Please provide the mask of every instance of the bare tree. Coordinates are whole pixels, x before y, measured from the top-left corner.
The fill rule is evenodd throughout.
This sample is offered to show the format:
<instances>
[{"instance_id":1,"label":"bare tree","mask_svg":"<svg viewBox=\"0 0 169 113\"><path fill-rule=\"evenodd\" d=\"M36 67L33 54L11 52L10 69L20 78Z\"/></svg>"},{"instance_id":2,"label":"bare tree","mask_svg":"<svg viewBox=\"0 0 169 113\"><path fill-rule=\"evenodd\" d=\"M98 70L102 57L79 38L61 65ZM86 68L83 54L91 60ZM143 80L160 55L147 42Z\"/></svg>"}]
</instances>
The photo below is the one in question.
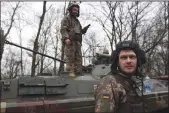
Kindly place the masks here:
<instances>
[{"instance_id":1,"label":"bare tree","mask_svg":"<svg viewBox=\"0 0 169 113\"><path fill-rule=\"evenodd\" d=\"M54 56L55 58L60 56L58 55L60 55L62 61L63 59L64 61L64 46L61 41L61 37L62 39L60 32L60 22L63 15L63 13L62 15L63 10L59 8L53 13L56 13L55 26L54 25L55 29L55 34L53 38L52 36L52 41L55 55L54 53ZM56 75L58 70L59 72L60 73L59 69L60 70L64 70L60 68L60 67L64 68L64 64L62 64L62 66L60 61L60 65L58 69L57 68L57 62L55 59L54 63L54 65L53 70L55 75ZM61 55L59 54L61 53ZM65 9L64 10L65 12Z\"/></svg>"},{"instance_id":2,"label":"bare tree","mask_svg":"<svg viewBox=\"0 0 169 113\"><path fill-rule=\"evenodd\" d=\"M103 19L99 17L94 14L93 15L103 28L104 32L105 30L106 35L109 40L112 51L113 49L113 43L114 39L116 44L117 41L116 36L116 33L115 35L117 28L116 30L115 23L115 14L117 7L119 4L118 2L106 2L106 5L101 3L100 2L102 10L100 11L99 9L99 13L100 12L104 15L106 19L105 20L101 20ZM109 24L106 25L106 24L108 20L111 24L107 25ZM96 9L94 6L92 7L95 9Z\"/></svg>"},{"instance_id":3,"label":"bare tree","mask_svg":"<svg viewBox=\"0 0 169 113\"><path fill-rule=\"evenodd\" d=\"M131 37L129 36L132 35L131 38L132 40L132 36L135 41L136 41L137 34L139 34L136 30L138 26L142 24L143 19L150 10L147 10L147 9L151 3L147 2L149 3L142 4L139 2L132 2L128 3L122 2L106 2L106 4L102 3L101 4L101 10L98 11L106 18L104 19L103 17L101 18L98 16L93 15L103 28L108 39L110 43L111 48L113 51L113 45L117 43L119 41L127 40ZM131 31L129 30L131 27ZM96 9L94 6L93 7ZM148 11L145 11L146 10Z\"/></svg>"},{"instance_id":4,"label":"bare tree","mask_svg":"<svg viewBox=\"0 0 169 113\"><path fill-rule=\"evenodd\" d=\"M92 31L88 33L88 36L87 34L84 38L83 36L84 41L83 41L86 46L85 47L86 49L82 51L84 59L84 64L86 64L87 59L85 58L89 58L89 64L90 62L91 64L91 59L90 58L96 57L95 56L96 52L96 48L101 47L101 41L100 44L97 40L95 32L92 32Z\"/></svg>"},{"instance_id":5,"label":"bare tree","mask_svg":"<svg viewBox=\"0 0 169 113\"><path fill-rule=\"evenodd\" d=\"M44 1L43 4L43 11L41 17L40 16L40 21L38 30L37 35L34 42L34 46L33 50L36 51L38 51L38 47L39 49L38 45L38 41L41 29L44 19L46 11L46 1ZM35 76L35 70L37 65L35 65L36 59L36 53L33 53L32 62L31 72L31 76Z\"/></svg>"},{"instance_id":6,"label":"bare tree","mask_svg":"<svg viewBox=\"0 0 169 113\"><path fill-rule=\"evenodd\" d=\"M61 52L61 60L64 60L64 50L65 46L63 42L62 41ZM58 72L60 75L61 71L65 70L64 69L64 63L62 62L60 62L59 71ZM63 15L67 15L68 11L66 9L65 11L66 7L66 0L65 3L64 10ZM70 0L69 3L71 2ZM68 5L69 5L69 4L68 3Z\"/></svg>"},{"instance_id":7,"label":"bare tree","mask_svg":"<svg viewBox=\"0 0 169 113\"><path fill-rule=\"evenodd\" d=\"M55 43L53 39L52 41L54 46L55 53L54 51L55 54L54 57L56 58L58 56L59 44L59 40L61 40L60 29L61 28L57 25L55 26L56 28L56 30ZM53 70L55 75L57 74L57 72L56 59L54 62L54 66ZM61 59L63 60L63 56L62 55L65 55L61 53ZM62 49L63 50L61 46L61 51L62 52L63 52ZM60 62L60 64L61 64L61 63ZM60 68L59 67L59 69L60 69Z\"/></svg>"},{"instance_id":8,"label":"bare tree","mask_svg":"<svg viewBox=\"0 0 169 113\"><path fill-rule=\"evenodd\" d=\"M21 13L20 13L18 14L17 15L17 19L14 23L16 24L12 27L17 28L15 29L19 32L17 32L20 40L20 46L22 46L22 32L24 28L25 27L28 25L28 21L27 23L25 19L24 22L22 20ZM20 56L20 65L21 71L20 75L23 76L24 74L23 60L23 51L21 47ZM23 23L26 22L25 26L24 24Z\"/></svg>"},{"instance_id":9,"label":"bare tree","mask_svg":"<svg viewBox=\"0 0 169 113\"><path fill-rule=\"evenodd\" d=\"M49 24L46 29L42 29L42 44L39 43L39 45L42 50L41 54L42 53L45 54L46 48L48 41L48 36L47 35L49 31L51 24ZM40 61L40 73L42 73L44 69L44 61L45 57L43 56L41 56Z\"/></svg>"},{"instance_id":10,"label":"bare tree","mask_svg":"<svg viewBox=\"0 0 169 113\"><path fill-rule=\"evenodd\" d=\"M9 15L10 13L11 15L9 23L4 20L2 20L2 23L8 28L6 34L5 32L3 37L1 38L4 38L0 40L2 41L0 45L1 46L0 50L1 48L0 61L1 61L3 53L4 47L4 42L7 38L7 36L8 36L10 32L12 27L13 27L13 22L14 24L15 19L14 19L18 9L21 7L20 4L20 2L17 2L15 7L12 7L13 10L11 14L9 11Z\"/></svg>"},{"instance_id":11,"label":"bare tree","mask_svg":"<svg viewBox=\"0 0 169 113\"><path fill-rule=\"evenodd\" d=\"M61 40L60 29L61 12L62 12L60 8L55 9L57 8L52 7L48 13L46 15L43 30L42 28L43 34L41 37L43 44L41 44L42 52L43 53L45 52L46 53L49 51L47 50L52 51L48 49L46 49L51 47L51 48L53 52L52 53L53 56L53 53L55 58L58 57L59 54L58 51L60 48L60 46L59 41ZM45 69L47 69L47 65L49 67L51 66L46 63L48 62L44 63L43 63L45 59L44 57L41 57L41 69L40 73ZM54 62L52 61L54 66L53 68L53 72L51 73L57 74L57 68L56 64L57 62L55 59ZM44 69L45 64L46 66ZM50 71L51 69L48 68ZM50 61L49 64L51 64Z\"/></svg>"},{"instance_id":12,"label":"bare tree","mask_svg":"<svg viewBox=\"0 0 169 113\"><path fill-rule=\"evenodd\" d=\"M142 24L140 23L142 22L144 17L146 16L149 11L147 8L151 5L151 2L146 3L144 4L141 2L135 1L137 2L132 2L130 7L128 4L128 13L130 16L130 18L128 22L132 24L130 24L131 32L131 36L132 34L131 39L134 41L138 41L139 36L138 38L137 35L137 27Z\"/></svg>"},{"instance_id":13,"label":"bare tree","mask_svg":"<svg viewBox=\"0 0 169 113\"><path fill-rule=\"evenodd\" d=\"M167 8L165 3L165 1L163 5L162 3L160 9L155 18L153 22L152 20L152 24L149 30L147 29L146 35L150 38L144 39L145 43L144 45L146 54L147 52L147 57L146 72L151 75L154 75L156 71L160 76L160 74L164 74L165 70L162 70L165 69L166 69L166 67L165 63L161 62L164 57L166 61L166 56L163 50L165 50L163 45L164 45L163 41L167 35L167 27L166 8ZM161 54L165 55L162 59ZM156 64L161 66L159 66L157 68ZM164 67L163 69L160 67L163 66ZM152 72L153 71L155 72Z\"/></svg>"},{"instance_id":14,"label":"bare tree","mask_svg":"<svg viewBox=\"0 0 169 113\"><path fill-rule=\"evenodd\" d=\"M53 36L52 31L52 26L53 26L55 22L57 17L53 14L57 12L54 11L56 10L51 8L49 13L46 14L45 23L46 24L43 24L41 40L43 40L40 42L42 42L41 46L40 46L42 50L41 50L42 52L40 53L47 54L47 46L48 48L50 44L51 45L49 42L51 38L52 42L51 42L53 45L53 40L52 36L53 38L52 34ZM41 64L40 69L40 73L42 73L44 69L48 67L49 66L48 63L45 67L44 63L45 57L41 56L41 61L40 66ZM49 64L51 64L50 62Z\"/></svg>"},{"instance_id":15,"label":"bare tree","mask_svg":"<svg viewBox=\"0 0 169 113\"><path fill-rule=\"evenodd\" d=\"M20 66L20 61L17 56L18 54L15 52L11 50L13 49L9 48L9 52L8 56L5 57L5 61L3 67L7 69L4 70L6 70L4 74L7 75L5 76L11 79L12 78L16 78L17 77L19 73L18 72L20 71L19 64Z\"/></svg>"}]
</instances>

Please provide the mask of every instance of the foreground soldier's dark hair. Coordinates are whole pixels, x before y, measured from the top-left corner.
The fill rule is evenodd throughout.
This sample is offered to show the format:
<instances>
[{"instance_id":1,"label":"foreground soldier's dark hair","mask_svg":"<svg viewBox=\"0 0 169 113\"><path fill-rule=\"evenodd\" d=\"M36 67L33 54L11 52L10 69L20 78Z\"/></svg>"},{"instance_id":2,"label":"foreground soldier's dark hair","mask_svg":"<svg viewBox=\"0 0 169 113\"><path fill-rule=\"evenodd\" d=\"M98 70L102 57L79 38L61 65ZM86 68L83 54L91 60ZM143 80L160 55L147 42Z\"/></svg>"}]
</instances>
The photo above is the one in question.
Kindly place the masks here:
<instances>
[{"instance_id":1,"label":"foreground soldier's dark hair","mask_svg":"<svg viewBox=\"0 0 169 113\"><path fill-rule=\"evenodd\" d=\"M116 46L116 50L113 51L111 55L111 59L112 63L111 68L112 73L117 73L118 59L119 54L121 50L131 49L132 50L136 53L137 59L137 67L139 67L146 63L146 59L145 52L140 48L138 43L131 41L121 41L123 42L119 42Z\"/></svg>"}]
</instances>

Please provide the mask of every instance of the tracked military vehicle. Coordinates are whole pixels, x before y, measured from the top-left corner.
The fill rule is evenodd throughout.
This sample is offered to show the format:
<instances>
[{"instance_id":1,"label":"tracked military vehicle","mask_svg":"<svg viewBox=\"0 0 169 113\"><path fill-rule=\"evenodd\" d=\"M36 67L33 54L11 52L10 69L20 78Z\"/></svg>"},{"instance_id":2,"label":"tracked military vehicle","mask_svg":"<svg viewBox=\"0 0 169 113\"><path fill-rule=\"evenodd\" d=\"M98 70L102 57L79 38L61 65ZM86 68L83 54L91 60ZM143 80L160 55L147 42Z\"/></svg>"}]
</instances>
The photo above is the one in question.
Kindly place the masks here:
<instances>
[{"instance_id":1,"label":"tracked military vehicle","mask_svg":"<svg viewBox=\"0 0 169 113\"><path fill-rule=\"evenodd\" d=\"M19 78L4 80L0 80L0 94L1 98L0 105L0 109L1 113L57 113L80 112L94 112L95 101L94 100L93 92L99 81L103 77L110 73L110 54L103 54L97 53L95 59L93 59L93 64L89 66L83 74L75 77L69 77L67 73L63 72L59 75L54 76L51 74L47 74L43 73L36 76L32 77L27 76ZM154 87L153 91L149 93L143 92L143 99L145 106L145 110L147 113L154 112L168 113L168 86L165 80L161 81L153 79ZM139 85L139 81L135 77L135 82L138 83L138 88L137 92L140 97L144 89ZM136 109L141 109L137 106L136 104Z\"/></svg>"}]
</instances>

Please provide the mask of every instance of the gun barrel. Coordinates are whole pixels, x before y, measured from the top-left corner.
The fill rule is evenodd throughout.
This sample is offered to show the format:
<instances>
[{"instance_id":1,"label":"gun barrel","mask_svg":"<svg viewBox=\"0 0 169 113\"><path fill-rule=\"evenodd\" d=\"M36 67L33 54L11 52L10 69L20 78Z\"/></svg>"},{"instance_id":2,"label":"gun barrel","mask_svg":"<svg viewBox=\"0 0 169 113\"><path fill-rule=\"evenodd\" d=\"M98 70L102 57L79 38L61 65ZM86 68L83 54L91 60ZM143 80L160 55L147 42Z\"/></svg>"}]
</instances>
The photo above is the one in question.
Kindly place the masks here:
<instances>
[{"instance_id":1,"label":"gun barrel","mask_svg":"<svg viewBox=\"0 0 169 113\"><path fill-rule=\"evenodd\" d=\"M45 54L41 53L38 52L24 47L18 45L13 43L6 40L5 39L5 43L8 44L21 48L27 50L41 55L52 59L55 60L65 63L67 63L65 61L55 58Z\"/></svg>"}]
</instances>

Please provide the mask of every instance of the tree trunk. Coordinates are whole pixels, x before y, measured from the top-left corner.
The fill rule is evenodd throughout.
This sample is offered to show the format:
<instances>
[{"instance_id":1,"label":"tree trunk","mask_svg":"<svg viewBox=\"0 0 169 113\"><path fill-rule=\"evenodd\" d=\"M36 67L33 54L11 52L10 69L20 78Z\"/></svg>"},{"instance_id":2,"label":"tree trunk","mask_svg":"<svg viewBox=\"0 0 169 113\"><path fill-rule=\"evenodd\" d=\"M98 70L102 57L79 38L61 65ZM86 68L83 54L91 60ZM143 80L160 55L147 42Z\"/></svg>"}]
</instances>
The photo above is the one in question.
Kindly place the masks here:
<instances>
[{"instance_id":1,"label":"tree trunk","mask_svg":"<svg viewBox=\"0 0 169 113\"><path fill-rule=\"evenodd\" d=\"M1 61L4 48L4 44L5 38L4 40L5 36L4 38L4 32L1 28L0 31L0 61Z\"/></svg>"},{"instance_id":2,"label":"tree trunk","mask_svg":"<svg viewBox=\"0 0 169 113\"><path fill-rule=\"evenodd\" d=\"M41 17L40 18L39 28L37 34L34 44L34 46L33 50L38 52L38 41L41 29L42 24L45 16L46 10L46 1L44 1L43 4L43 12ZM35 66L36 58L36 54L34 51L33 55L32 60L31 75L31 76L35 76L36 64Z\"/></svg>"}]
</instances>

